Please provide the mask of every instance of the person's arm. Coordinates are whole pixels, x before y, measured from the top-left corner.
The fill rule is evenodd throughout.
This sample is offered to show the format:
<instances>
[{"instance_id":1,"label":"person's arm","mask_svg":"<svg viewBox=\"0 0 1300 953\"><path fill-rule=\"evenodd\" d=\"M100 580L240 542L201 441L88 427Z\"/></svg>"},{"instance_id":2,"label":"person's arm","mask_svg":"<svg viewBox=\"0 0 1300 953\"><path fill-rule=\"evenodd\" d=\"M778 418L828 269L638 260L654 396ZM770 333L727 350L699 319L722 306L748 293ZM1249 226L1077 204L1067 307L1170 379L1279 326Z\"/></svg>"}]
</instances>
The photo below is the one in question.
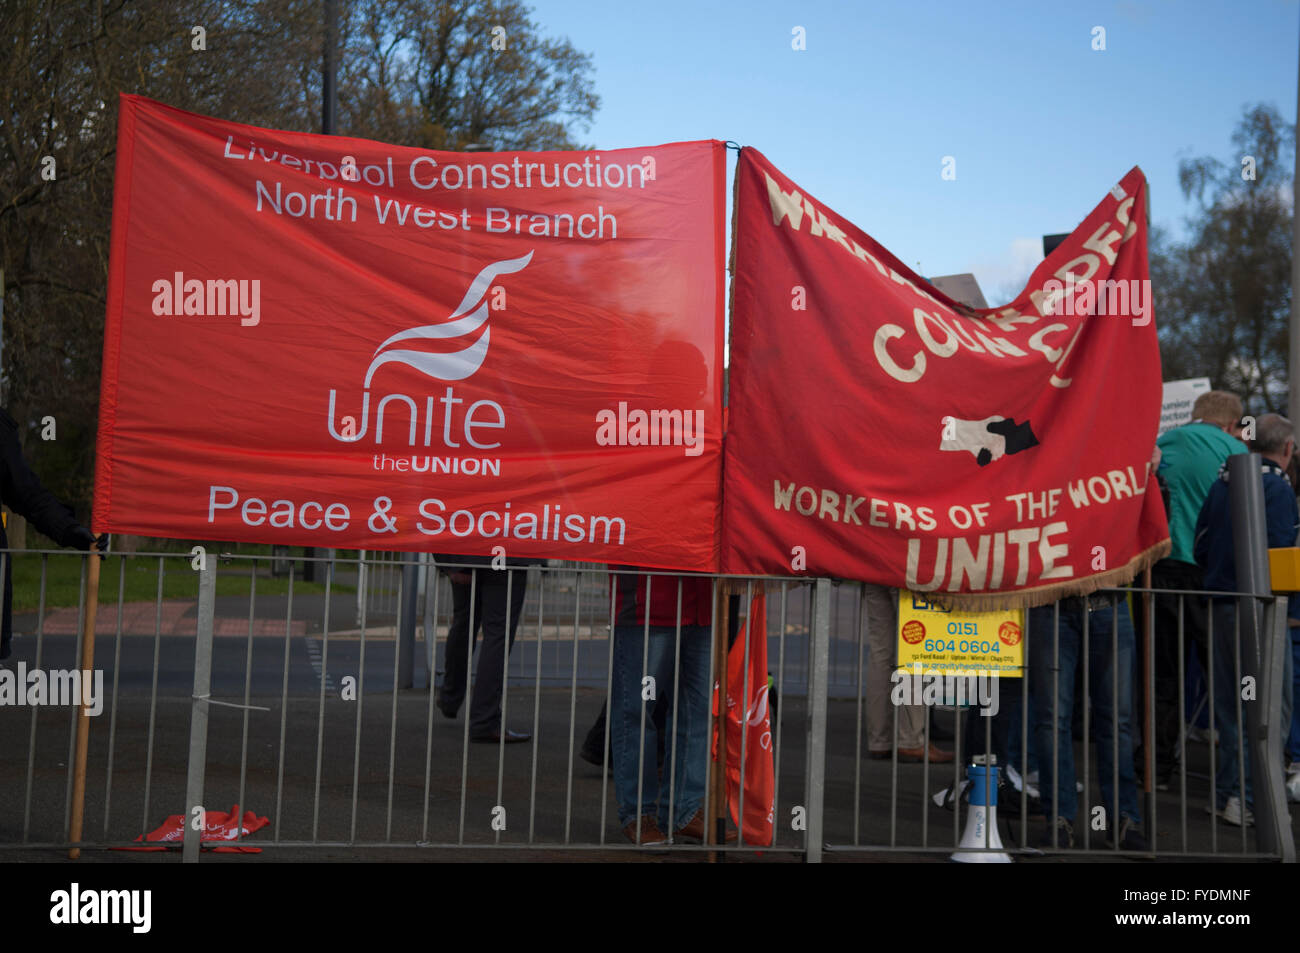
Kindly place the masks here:
<instances>
[{"instance_id":1,"label":"person's arm","mask_svg":"<svg viewBox=\"0 0 1300 953\"><path fill-rule=\"evenodd\" d=\"M440 573L448 577L453 583L465 585L470 583L472 570L459 566L447 564L464 561L466 557L449 554L430 554L433 561Z\"/></svg>"},{"instance_id":2,"label":"person's arm","mask_svg":"<svg viewBox=\"0 0 1300 953\"><path fill-rule=\"evenodd\" d=\"M93 534L77 522L72 511L45 489L27 464L18 439L18 424L6 411L0 409L0 497L16 513L23 516L37 529L60 545L87 550L95 541Z\"/></svg>"},{"instance_id":3,"label":"person's arm","mask_svg":"<svg viewBox=\"0 0 1300 953\"><path fill-rule=\"evenodd\" d=\"M1296 540L1298 515L1295 493L1283 479L1269 479L1265 486L1265 506L1268 541L1269 548L1282 548L1292 546Z\"/></svg>"},{"instance_id":4,"label":"person's arm","mask_svg":"<svg viewBox=\"0 0 1300 953\"><path fill-rule=\"evenodd\" d=\"M1193 554L1197 565L1204 569L1207 565L1209 550L1208 536L1209 516L1211 501L1214 495L1214 487L1209 491L1199 513L1194 532L1194 547Z\"/></svg>"}]
</instances>

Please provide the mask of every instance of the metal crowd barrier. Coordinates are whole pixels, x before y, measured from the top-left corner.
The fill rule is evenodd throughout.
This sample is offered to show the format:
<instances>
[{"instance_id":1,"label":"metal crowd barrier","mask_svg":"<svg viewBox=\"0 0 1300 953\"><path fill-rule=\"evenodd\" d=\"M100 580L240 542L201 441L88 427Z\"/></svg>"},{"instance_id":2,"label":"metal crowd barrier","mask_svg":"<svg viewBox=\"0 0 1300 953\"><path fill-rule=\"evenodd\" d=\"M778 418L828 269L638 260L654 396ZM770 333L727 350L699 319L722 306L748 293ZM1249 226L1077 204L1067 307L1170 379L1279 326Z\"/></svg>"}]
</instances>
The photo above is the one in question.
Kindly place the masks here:
<instances>
[{"instance_id":1,"label":"metal crowd barrier","mask_svg":"<svg viewBox=\"0 0 1300 953\"><path fill-rule=\"evenodd\" d=\"M381 551L361 551L357 566L358 575L356 625L361 626L365 620L374 621L396 617L398 613L398 595L401 583L400 578L403 554Z\"/></svg>"},{"instance_id":2,"label":"metal crowd barrier","mask_svg":"<svg viewBox=\"0 0 1300 953\"><path fill-rule=\"evenodd\" d=\"M1281 708L1282 649L1286 642L1286 598L1201 591L1131 588L1103 590L1090 600L1098 609L1078 613L1082 624L1075 667L1064 665L1060 602L1027 617L1023 676L998 679L1000 718L980 716L977 706L934 705L927 713L920 763L903 763L898 756L901 709L891 705L889 725L895 748L883 763L871 764L863 742L870 627L884 625L893 643L896 617L874 618L864 610L863 585L848 582L840 585L841 617L850 620L831 634L858 663L850 692L831 692L827 765L849 763L852 773L829 771L826 794L827 850L849 854L892 852L950 855L1088 856L1294 860L1295 825L1279 785L1264 787L1255 766L1264 760L1279 773L1289 720ZM1073 847L1048 836L1048 820L1062 814L1060 787L1035 804L1041 763L1063 763L1060 735L1050 729L1066 712L1060 692L1041 698L1031 696L1034 667L1076 678L1070 748L1077 788ZM1116 801L1124 808L1119 718L1107 718L1099 707L1119 711L1124 680L1105 676L1120 669L1121 652L1128 653L1133 806L1142 816L1135 828L1145 837L1148 849L1123 849L1117 837ZM1177 696L1176 767L1162 785L1156 762L1157 641L1173 639ZM972 759L995 755L1002 784L997 801L998 831L986 826L981 844L965 840ZM1249 826L1227 821L1215 800L1216 746L1201 739L1230 731L1236 739L1236 778L1228 790L1243 806L1250 798L1246 780L1254 774L1254 822ZM1203 606L1216 597L1221 601L1218 629L1208 609L1203 694L1197 706L1185 690L1193 642L1184 628L1185 610L1196 600ZM1099 608L1112 619L1128 603L1134 629L1133 646L1122 651L1117 624L1090 625ZM1270 649L1252 655L1243 636L1251 610L1257 609ZM1169 599L1178 622L1171 632L1155 628L1155 598ZM1231 681L1216 680L1215 653L1227 649ZM956 754L950 764L931 760L932 745ZM1234 714L1227 723L1216 717L1216 701L1225 701ZM1120 795L1106 803L1099 788L1104 777ZM1034 737L1038 723L1045 724L1051 746ZM1107 739L1110 756L1103 761L1099 748ZM938 722L950 729L937 741ZM1050 620L1044 628L1032 623L1044 615ZM1198 715L1208 719L1202 730L1195 726ZM880 662L892 671L893 657Z\"/></svg>"},{"instance_id":3,"label":"metal crowd barrier","mask_svg":"<svg viewBox=\"0 0 1300 953\"><path fill-rule=\"evenodd\" d=\"M528 587L515 644L503 658L502 728L526 728L533 737L524 744L473 744L468 697L455 721L438 712L436 692L452 617L450 582L427 560L393 576L395 620L372 625L337 579L356 579L356 597L370 607L362 559L323 558L321 591L306 593L292 565L282 594L258 593L271 579L271 558L210 553L201 567L189 553L110 554L101 564L102 590L118 593L98 606L94 659L103 672L102 712L91 719L81 848L125 848L175 813L185 818L183 855L195 861L202 845L193 818L234 805L270 820L246 841L257 848L436 848L635 851L618 824L609 757L599 767L582 760L583 739L612 694L614 648L609 567L564 563L510 571L508 585ZM1013 722L942 706L925 712L921 763L905 764L898 751L901 709L891 703L889 756L872 760L865 742L868 667L894 662L869 650L872 627L886 625L891 646L897 621L868 612L863 585L817 580L709 576L714 607L726 607L746 661L755 643L746 624L753 594L767 590L767 652L773 697L774 831L769 841L725 845L727 853L782 853L816 862L824 855L900 854L1060 858L1077 855L1294 859L1293 822L1273 789L1254 785L1255 828L1233 827L1204 811L1217 767L1214 747L1197 746L1180 718L1180 771L1168 791L1155 790L1149 742L1136 770L1146 851L1128 851L1106 841L1118 819L1093 824L1102 773L1119 778L1118 755L1094 764L1096 660L1118 669L1120 646L1116 630L1093 632L1084 612L1077 698L1080 737L1072 740L1079 785L1075 848L1037 842L1046 818L1030 817L1034 712L1044 710L1027 677L1000 684L1002 711L1016 695L1021 704ZM0 752L5 802L23 806L0 822L0 849L64 849L72 829L77 708L42 705L4 711L8 742ZM37 591L36 607L17 605L11 671L79 669L89 557L64 551L0 552ZM1211 639L1243 640L1251 607L1262 606L1260 652L1245 641L1240 673L1256 679L1255 700L1234 707L1251 713L1249 724L1215 722L1214 701L1225 688L1208 672L1210 730L1240 732L1237 796L1246 803L1247 745L1280 759L1277 710L1285 601L1248 594L1232 603L1232 632L1211 629ZM996 828L985 824L982 845L967 837L967 806L958 794L973 759L1001 750L1020 785L1003 789ZM1025 666L1061 667L1060 609L1047 630L1027 626ZM1133 622L1154 620L1154 594L1188 603L1211 594L1109 589L1110 615L1131 598ZM1155 697L1155 642L1137 628L1132 703ZM1155 737L1155 705L1146 705L1130 719L1135 742ZM128 573L149 574L153 600L126 601ZM80 585L76 608L47 609L47 594ZM663 777L670 785L681 764L675 734L666 745ZM727 814L717 773L710 768L708 810ZM700 855L723 846L673 841L659 850ZM1177 628L1179 712L1184 712L1184 629ZM951 765L930 763L932 742L957 751ZM727 655L714 649L707 684L717 684ZM713 613L713 644L727 643L722 611ZM634 571L641 586L651 577L673 584L676 574ZM1110 681L1111 708L1118 708L1124 684ZM1118 753L1119 720L1110 720L1111 748ZM1044 700L1059 715L1061 698Z\"/></svg>"}]
</instances>

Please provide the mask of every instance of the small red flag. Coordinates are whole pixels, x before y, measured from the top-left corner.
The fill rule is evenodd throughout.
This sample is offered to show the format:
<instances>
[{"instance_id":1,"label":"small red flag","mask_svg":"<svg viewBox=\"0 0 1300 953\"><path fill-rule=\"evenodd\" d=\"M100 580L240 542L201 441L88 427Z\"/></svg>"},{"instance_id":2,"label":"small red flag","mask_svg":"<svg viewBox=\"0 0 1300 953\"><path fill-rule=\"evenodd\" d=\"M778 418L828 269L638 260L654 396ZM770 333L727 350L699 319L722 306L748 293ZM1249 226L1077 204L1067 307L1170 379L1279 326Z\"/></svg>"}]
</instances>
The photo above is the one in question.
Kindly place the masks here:
<instances>
[{"instance_id":1,"label":"small red flag","mask_svg":"<svg viewBox=\"0 0 1300 953\"><path fill-rule=\"evenodd\" d=\"M740 786L743 737L744 810L743 837L746 844L767 845L774 841L774 774L773 739L770 720L767 651L766 599L761 587L751 600L746 626L729 650L726 726L727 746L726 774L728 798L732 820L740 827ZM747 642L748 646L748 670L745 664ZM740 701L747 698L747 702L742 708Z\"/></svg>"}]
</instances>

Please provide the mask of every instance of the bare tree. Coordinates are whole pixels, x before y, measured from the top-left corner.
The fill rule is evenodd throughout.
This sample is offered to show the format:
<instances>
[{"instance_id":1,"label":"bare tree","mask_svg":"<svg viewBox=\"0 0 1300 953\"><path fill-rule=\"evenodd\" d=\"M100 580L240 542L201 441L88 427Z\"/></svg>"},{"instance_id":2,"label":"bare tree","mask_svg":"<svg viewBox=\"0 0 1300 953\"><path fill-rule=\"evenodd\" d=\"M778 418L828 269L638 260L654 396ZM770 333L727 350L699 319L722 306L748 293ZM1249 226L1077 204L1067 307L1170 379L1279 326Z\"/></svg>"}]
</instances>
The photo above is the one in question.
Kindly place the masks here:
<instances>
[{"instance_id":1,"label":"bare tree","mask_svg":"<svg viewBox=\"0 0 1300 953\"><path fill-rule=\"evenodd\" d=\"M0 5L0 263L5 273L4 400L27 433L26 451L49 486L84 509L90 501L109 248L119 93L139 93L188 110L268 127L317 132L320 123L323 4L317 0L8 0ZM544 39L520 3L477 0L366 0L341 6L340 132L425 147L453 148L486 140L501 148L572 148L570 126L590 120L598 103L592 88L590 59L563 41ZM38 439L44 417L55 417L57 440Z\"/></svg>"},{"instance_id":2,"label":"bare tree","mask_svg":"<svg viewBox=\"0 0 1300 953\"><path fill-rule=\"evenodd\" d=\"M1290 303L1291 231L1291 157L1296 133L1271 106L1258 105L1246 111L1233 136L1233 154L1225 161L1206 156L1180 162L1180 184L1185 195L1198 203L1186 243L1171 243L1161 234L1152 233L1152 276L1165 377L1209 376L1214 385L1240 394L1251 412L1285 409L1287 398L1287 340Z\"/></svg>"},{"instance_id":3,"label":"bare tree","mask_svg":"<svg viewBox=\"0 0 1300 953\"><path fill-rule=\"evenodd\" d=\"M343 73L340 83L340 131L430 148L458 150L469 144L489 144L500 149L576 149L570 127L589 122L599 104L590 75L590 57L575 50L567 41L543 38L522 4L512 0L458 0L436 3L425 0L369 0L351 5L343 29Z\"/></svg>"}]
</instances>

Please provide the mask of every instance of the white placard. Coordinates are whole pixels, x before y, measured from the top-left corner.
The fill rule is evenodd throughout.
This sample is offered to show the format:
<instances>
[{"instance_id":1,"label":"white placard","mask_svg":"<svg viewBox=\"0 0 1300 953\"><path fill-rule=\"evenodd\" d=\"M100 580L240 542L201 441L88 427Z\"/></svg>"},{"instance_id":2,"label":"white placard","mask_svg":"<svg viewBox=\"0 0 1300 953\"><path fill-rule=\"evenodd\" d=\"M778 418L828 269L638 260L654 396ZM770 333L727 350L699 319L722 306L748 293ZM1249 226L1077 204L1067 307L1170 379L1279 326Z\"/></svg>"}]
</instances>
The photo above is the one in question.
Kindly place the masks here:
<instances>
[{"instance_id":1,"label":"white placard","mask_svg":"<svg viewBox=\"0 0 1300 953\"><path fill-rule=\"evenodd\" d=\"M1209 377L1198 378L1167 382L1163 383L1163 393L1161 417L1158 436L1173 428L1191 421L1193 404L1199 395L1212 389Z\"/></svg>"}]
</instances>

